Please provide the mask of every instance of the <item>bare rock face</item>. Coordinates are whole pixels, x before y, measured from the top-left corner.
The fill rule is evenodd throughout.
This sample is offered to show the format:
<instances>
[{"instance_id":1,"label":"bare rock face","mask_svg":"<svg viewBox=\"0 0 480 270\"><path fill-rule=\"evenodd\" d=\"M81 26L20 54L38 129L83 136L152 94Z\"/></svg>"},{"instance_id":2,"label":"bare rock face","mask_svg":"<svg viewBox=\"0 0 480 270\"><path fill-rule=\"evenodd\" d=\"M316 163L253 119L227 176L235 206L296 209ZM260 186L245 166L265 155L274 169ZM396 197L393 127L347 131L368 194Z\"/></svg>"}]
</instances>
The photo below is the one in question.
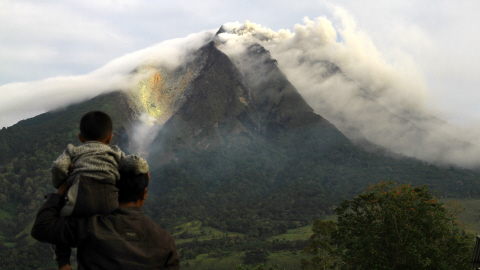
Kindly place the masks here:
<instances>
[{"instance_id":1,"label":"bare rock face","mask_svg":"<svg viewBox=\"0 0 480 270\"><path fill-rule=\"evenodd\" d=\"M128 95L134 111L139 115L146 114L155 119L155 125L162 127L149 133L151 143L148 149L150 162L160 165L170 162L183 161L179 157L180 152L191 151L199 153L203 151L213 152L229 148L233 145L243 147L262 140L274 138L287 129L313 125L320 129L326 128L337 133L339 137L345 138L335 127L322 117L316 114L278 68L276 62L264 48L257 44L250 47L240 59L231 59L217 48L219 44L211 41L195 52L190 61L174 70L152 66L141 68L136 72L148 72L152 75L143 81Z\"/></svg>"},{"instance_id":2,"label":"bare rock face","mask_svg":"<svg viewBox=\"0 0 480 270\"><path fill-rule=\"evenodd\" d=\"M193 60L172 73L176 76L176 84L171 92L170 104L166 104L171 115L154 140L151 159L157 156L157 160L165 160L165 156L176 156L172 153L181 148L187 148L193 151L215 151L219 145L226 145L230 141L240 140L246 143L250 142L259 125L258 117L250 97L249 92L239 72L226 55L216 49L212 41L197 51Z\"/></svg>"}]
</instances>

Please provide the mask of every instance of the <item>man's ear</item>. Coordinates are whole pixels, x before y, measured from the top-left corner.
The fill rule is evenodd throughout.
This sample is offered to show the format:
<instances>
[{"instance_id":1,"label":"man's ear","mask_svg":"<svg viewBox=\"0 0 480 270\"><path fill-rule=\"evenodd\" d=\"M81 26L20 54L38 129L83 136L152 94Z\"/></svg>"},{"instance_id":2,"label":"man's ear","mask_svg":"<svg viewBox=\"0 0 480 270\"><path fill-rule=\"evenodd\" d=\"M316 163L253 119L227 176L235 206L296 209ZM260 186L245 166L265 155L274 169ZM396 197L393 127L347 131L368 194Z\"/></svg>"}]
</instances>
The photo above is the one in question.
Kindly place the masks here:
<instances>
[{"instance_id":1,"label":"man's ear","mask_svg":"<svg viewBox=\"0 0 480 270\"><path fill-rule=\"evenodd\" d=\"M84 143L86 141L82 135L81 133L77 135L79 136L78 137L81 143Z\"/></svg>"},{"instance_id":2,"label":"man's ear","mask_svg":"<svg viewBox=\"0 0 480 270\"><path fill-rule=\"evenodd\" d=\"M105 139L104 143L105 141L105 144L108 144L106 145L110 144L111 140L112 140L113 134L111 134Z\"/></svg>"},{"instance_id":3,"label":"man's ear","mask_svg":"<svg viewBox=\"0 0 480 270\"><path fill-rule=\"evenodd\" d=\"M145 187L142 194L141 195L141 200L144 200L142 201L146 200L147 196L147 189L149 188Z\"/></svg>"}]
</instances>

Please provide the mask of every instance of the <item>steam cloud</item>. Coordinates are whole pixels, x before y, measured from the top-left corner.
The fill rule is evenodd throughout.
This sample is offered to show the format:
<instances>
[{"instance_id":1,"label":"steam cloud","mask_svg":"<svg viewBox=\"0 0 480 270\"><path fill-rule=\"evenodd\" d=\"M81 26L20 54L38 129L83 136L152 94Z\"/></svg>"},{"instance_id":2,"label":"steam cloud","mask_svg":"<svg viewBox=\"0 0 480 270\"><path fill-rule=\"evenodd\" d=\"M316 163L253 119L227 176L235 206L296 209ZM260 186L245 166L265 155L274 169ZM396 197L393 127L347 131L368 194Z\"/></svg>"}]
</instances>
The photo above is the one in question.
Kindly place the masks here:
<instances>
[{"instance_id":1,"label":"steam cloud","mask_svg":"<svg viewBox=\"0 0 480 270\"><path fill-rule=\"evenodd\" d=\"M470 168L478 168L480 160L479 134L459 128L434 117L439 111L426 106L427 93L422 73L412 62L404 62L394 66L386 64L381 55L366 35L356 29L354 22L344 10L336 7L337 24L323 17L312 20L305 18L304 23L295 25L293 32L286 30L274 31L253 23L230 23L223 25L226 32L219 35L219 48L238 64L242 66L241 56L249 45L258 43L265 47L278 62L279 67L312 108L335 125L350 138L354 140L366 139L393 151L438 164L455 164ZM120 57L94 72L83 76L61 77L29 83L14 83L0 86L0 94L4 97L0 102L0 126L8 126L22 119L92 97L100 93L118 90L129 90L144 78L145 74L132 75L131 71L140 66L158 66L174 68L188 61L193 52L212 39L215 29L160 43L149 48ZM135 131L142 142L141 137L159 127L148 116L144 115ZM139 151L146 148L139 143L133 147ZM332 67L339 67L337 73ZM24 113L26 105L30 110Z\"/></svg>"},{"instance_id":2,"label":"steam cloud","mask_svg":"<svg viewBox=\"0 0 480 270\"><path fill-rule=\"evenodd\" d=\"M157 119L151 116L146 113L142 113L139 118L137 123L133 128L133 135L131 138L130 150L131 152L143 157L147 159L149 151L147 148L153 141L156 135L162 126L162 124L158 123Z\"/></svg>"}]
</instances>

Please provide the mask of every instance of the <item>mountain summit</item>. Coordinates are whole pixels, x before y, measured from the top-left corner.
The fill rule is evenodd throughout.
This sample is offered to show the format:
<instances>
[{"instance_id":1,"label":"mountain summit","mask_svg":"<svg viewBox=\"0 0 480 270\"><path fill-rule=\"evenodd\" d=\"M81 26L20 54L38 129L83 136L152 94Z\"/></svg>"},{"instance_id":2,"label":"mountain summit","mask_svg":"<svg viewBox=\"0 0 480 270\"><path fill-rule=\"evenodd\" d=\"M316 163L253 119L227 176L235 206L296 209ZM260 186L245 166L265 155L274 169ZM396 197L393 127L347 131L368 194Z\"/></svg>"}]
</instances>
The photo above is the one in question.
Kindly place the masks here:
<instances>
[{"instance_id":1,"label":"mountain summit","mask_svg":"<svg viewBox=\"0 0 480 270\"><path fill-rule=\"evenodd\" d=\"M152 147L151 160L161 160L165 161L164 156L174 156L173 149L185 147L201 150L214 150L219 147L239 143L244 145L249 144L254 140L263 140L274 138L284 130L308 124L313 124L331 129L335 129L328 121L314 113L295 88L291 85L264 48L259 45L250 46L246 56L253 59L264 59L257 67L252 67L247 71L241 72L224 53L217 49L213 40L196 52L194 60L182 67L184 73L188 75L188 80L182 80L184 87L175 99L182 100L172 110L172 114L156 137L153 145L168 145L168 149L160 147L160 151L155 151L158 147ZM262 77L262 82L258 83L258 77ZM339 137L343 136L337 130Z\"/></svg>"}]
</instances>

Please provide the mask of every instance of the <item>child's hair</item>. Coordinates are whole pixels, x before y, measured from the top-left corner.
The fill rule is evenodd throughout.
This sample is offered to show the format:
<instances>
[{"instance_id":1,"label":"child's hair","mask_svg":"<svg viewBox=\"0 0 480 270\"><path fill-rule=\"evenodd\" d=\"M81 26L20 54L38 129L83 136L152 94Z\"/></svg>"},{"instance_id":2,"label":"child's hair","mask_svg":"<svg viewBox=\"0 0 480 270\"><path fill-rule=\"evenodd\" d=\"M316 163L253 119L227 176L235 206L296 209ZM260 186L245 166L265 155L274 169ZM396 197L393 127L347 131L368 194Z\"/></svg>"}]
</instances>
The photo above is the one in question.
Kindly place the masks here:
<instances>
[{"instance_id":1,"label":"child's hair","mask_svg":"<svg viewBox=\"0 0 480 270\"><path fill-rule=\"evenodd\" d=\"M90 141L95 141L93 140L99 141L103 140L109 136L112 132L112 121L108 114L100 111L91 111L86 114L81 118L80 125L80 130L81 134L85 140Z\"/></svg>"},{"instance_id":2,"label":"child's hair","mask_svg":"<svg viewBox=\"0 0 480 270\"><path fill-rule=\"evenodd\" d=\"M116 183L116 187L119 189L118 194L118 199L119 203L135 202L139 200L142 193L145 188L148 187L149 182L149 178L148 174L135 174L130 171L119 170L120 178Z\"/></svg>"}]
</instances>

